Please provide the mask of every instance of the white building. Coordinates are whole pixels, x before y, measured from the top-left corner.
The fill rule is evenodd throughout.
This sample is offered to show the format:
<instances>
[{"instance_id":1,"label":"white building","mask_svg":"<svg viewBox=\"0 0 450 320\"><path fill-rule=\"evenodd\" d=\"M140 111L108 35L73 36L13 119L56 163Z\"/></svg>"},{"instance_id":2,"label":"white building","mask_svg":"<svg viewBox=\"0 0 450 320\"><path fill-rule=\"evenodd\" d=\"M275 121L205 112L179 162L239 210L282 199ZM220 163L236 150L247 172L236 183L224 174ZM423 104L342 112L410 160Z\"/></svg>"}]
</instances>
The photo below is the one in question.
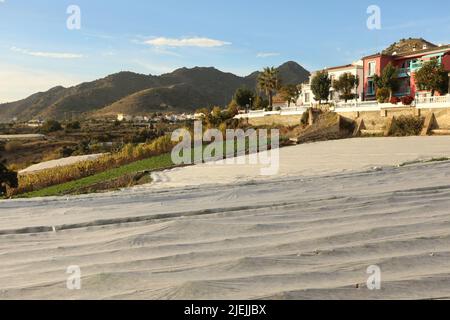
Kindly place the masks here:
<instances>
[{"instance_id":1,"label":"white building","mask_svg":"<svg viewBox=\"0 0 450 320\"><path fill-rule=\"evenodd\" d=\"M117 120L120 121L132 121L133 119L133 117L132 116L120 113L120 114L117 115Z\"/></svg>"},{"instance_id":2,"label":"white building","mask_svg":"<svg viewBox=\"0 0 450 320\"><path fill-rule=\"evenodd\" d=\"M33 128L37 128L42 126L43 122L42 120L38 119L33 119L35 120L31 120L26 123L26 126Z\"/></svg>"},{"instance_id":3,"label":"white building","mask_svg":"<svg viewBox=\"0 0 450 320\"><path fill-rule=\"evenodd\" d=\"M339 79L340 76L346 73L349 73L358 77L360 81L359 86L352 92L357 94L358 98L358 101L360 101L363 94L363 90L364 86L363 81L363 64L362 60L350 64L336 67L328 68L320 71L327 71L329 76L332 81ZM318 71L311 74L309 82L305 83L301 86L302 91L298 101L295 105L302 106L318 103L319 102L314 99L314 95L311 89L311 81L312 79ZM340 102L339 94L334 88L330 88L330 93L329 100L335 102Z\"/></svg>"}]
</instances>

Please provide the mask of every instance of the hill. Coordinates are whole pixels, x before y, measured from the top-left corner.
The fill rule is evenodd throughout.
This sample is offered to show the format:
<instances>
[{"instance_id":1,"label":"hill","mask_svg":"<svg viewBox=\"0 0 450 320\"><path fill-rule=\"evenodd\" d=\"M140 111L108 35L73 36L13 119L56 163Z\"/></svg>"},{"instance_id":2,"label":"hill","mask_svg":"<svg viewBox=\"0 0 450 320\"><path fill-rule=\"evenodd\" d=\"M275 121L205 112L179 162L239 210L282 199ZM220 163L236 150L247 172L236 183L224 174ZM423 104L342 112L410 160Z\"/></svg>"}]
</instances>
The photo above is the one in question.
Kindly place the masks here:
<instances>
[{"instance_id":1,"label":"hill","mask_svg":"<svg viewBox=\"0 0 450 320\"><path fill-rule=\"evenodd\" d=\"M386 54L384 55L404 54L422 50L425 48L433 48L438 46L421 38L409 38L407 39L402 39L392 44L381 53Z\"/></svg>"},{"instance_id":2,"label":"hill","mask_svg":"<svg viewBox=\"0 0 450 320\"><path fill-rule=\"evenodd\" d=\"M207 99L202 93L189 85L183 84L179 84L166 87L152 88L140 91L117 101L110 105L98 111L93 114L94 117L113 115L120 113L123 113L131 115L138 115L156 112L189 112L195 109L195 106L201 106ZM214 96L208 100L210 100L214 100Z\"/></svg>"},{"instance_id":3,"label":"hill","mask_svg":"<svg viewBox=\"0 0 450 320\"><path fill-rule=\"evenodd\" d=\"M303 82L309 79L310 72L305 69L297 63L292 61L288 61L277 68L282 84L298 84ZM246 77L246 79L251 87L256 86L257 79L260 73L257 71Z\"/></svg>"},{"instance_id":4,"label":"hill","mask_svg":"<svg viewBox=\"0 0 450 320\"><path fill-rule=\"evenodd\" d=\"M7 122L14 118L23 121L39 118L44 119L62 119L73 114L94 115L99 115L119 113L136 114L150 112L159 112L172 111L177 112L192 111L200 107L216 105L224 106L229 102L236 89L243 86L255 89L258 71L246 77L241 77L212 68L196 67L178 69L173 72L157 76L147 75L130 72L120 72L95 81L83 83L74 87L66 88L59 86L44 92L37 93L25 99L10 103L0 104L0 121ZM295 62L287 62L278 68L283 83L300 83L306 81L310 73Z\"/></svg>"}]
</instances>

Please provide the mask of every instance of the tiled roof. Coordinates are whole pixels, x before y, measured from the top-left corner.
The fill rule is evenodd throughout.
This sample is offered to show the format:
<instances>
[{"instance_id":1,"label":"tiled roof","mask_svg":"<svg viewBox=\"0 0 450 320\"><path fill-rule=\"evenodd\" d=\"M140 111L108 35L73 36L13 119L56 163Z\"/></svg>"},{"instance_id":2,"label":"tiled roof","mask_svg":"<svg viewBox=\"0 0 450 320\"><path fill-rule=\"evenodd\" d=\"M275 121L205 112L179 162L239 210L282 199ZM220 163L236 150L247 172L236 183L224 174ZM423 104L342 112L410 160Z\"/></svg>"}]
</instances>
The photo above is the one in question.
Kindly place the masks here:
<instances>
[{"instance_id":1,"label":"tiled roof","mask_svg":"<svg viewBox=\"0 0 450 320\"><path fill-rule=\"evenodd\" d=\"M450 45L444 45L444 46L429 48L421 50L414 51L400 54L398 55L393 56L395 57L401 57L418 55L422 55L428 53L444 51L449 51L450 49Z\"/></svg>"},{"instance_id":2,"label":"tiled roof","mask_svg":"<svg viewBox=\"0 0 450 320\"><path fill-rule=\"evenodd\" d=\"M327 68L324 70L331 70L346 69L352 67L361 67L356 65L350 64L347 65L339 66Z\"/></svg>"}]
</instances>

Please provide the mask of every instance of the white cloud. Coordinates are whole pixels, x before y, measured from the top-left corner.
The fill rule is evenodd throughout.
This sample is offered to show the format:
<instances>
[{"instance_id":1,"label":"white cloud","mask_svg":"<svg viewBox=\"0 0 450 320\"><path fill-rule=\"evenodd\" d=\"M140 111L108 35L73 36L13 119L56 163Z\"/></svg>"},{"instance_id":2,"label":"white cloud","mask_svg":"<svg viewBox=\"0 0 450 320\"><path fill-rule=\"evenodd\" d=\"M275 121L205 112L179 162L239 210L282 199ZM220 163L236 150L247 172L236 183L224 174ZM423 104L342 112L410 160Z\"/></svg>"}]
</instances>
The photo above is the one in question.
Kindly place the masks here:
<instances>
[{"instance_id":1,"label":"white cloud","mask_svg":"<svg viewBox=\"0 0 450 320\"><path fill-rule=\"evenodd\" d=\"M145 43L156 47L200 47L204 48L219 47L232 44L232 43L219 40L212 39L199 37L187 38L179 38L181 39L171 38L161 37L147 40L146 39Z\"/></svg>"},{"instance_id":2,"label":"white cloud","mask_svg":"<svg viewBox=\"0 0 450 320\"><path fill-rule=\"evenodd\" d=\"M266 58L270 57L279 56L280 54L281 53L271 52L262 52L257 54L257 58Z\"/></svg>"},{"instance_id":3,"label":"white cloud","mask_svg":"<svg viewBox=\"0 0 450 320\"><path fill-rule=\"evenodd\" d=\"M58 59L79 59L84 57L83 55L79 54L70 53L52 52L31 51L26 49L23 49L15 47L14 47L9 48L13 51L32 56L39 57Z\"/></svg>"},{"instance_id":4,"label":"white cloud","mask_svg":"<svg viewBox=\"0 0 450 320\"><path fill-rule=\"evenodd\" d=\"M6 65L0 64L0 85L0 103L19 100L37 92L45 91L53 87L60 85L67 87L75 85L87 80L75 77L71 75L34 69L26 68L14 65Z\"/></svg>"}]
</instances>

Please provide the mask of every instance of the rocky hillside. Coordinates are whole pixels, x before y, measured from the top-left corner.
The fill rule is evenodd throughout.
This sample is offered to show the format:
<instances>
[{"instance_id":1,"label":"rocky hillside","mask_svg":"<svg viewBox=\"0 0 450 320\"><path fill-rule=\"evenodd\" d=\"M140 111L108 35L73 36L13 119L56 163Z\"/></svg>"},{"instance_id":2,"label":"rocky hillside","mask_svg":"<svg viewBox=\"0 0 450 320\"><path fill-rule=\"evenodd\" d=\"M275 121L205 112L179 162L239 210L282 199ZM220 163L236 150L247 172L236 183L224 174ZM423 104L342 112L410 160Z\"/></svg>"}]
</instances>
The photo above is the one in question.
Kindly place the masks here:
<instances>
[{"instance_id":1,"label":"rocky hillside","mask_svg":"<svg viewBox=\"0 0 450 320\"><path fill-rule=\"evenodd\" d=\"M438 46L421 38L409 38L407 39L402 39L394 43L384 50L382 53L388 55L398 54L397 55L423 50L424 48L428 49L433 48Z\"/></svg>"}]
</instances>

